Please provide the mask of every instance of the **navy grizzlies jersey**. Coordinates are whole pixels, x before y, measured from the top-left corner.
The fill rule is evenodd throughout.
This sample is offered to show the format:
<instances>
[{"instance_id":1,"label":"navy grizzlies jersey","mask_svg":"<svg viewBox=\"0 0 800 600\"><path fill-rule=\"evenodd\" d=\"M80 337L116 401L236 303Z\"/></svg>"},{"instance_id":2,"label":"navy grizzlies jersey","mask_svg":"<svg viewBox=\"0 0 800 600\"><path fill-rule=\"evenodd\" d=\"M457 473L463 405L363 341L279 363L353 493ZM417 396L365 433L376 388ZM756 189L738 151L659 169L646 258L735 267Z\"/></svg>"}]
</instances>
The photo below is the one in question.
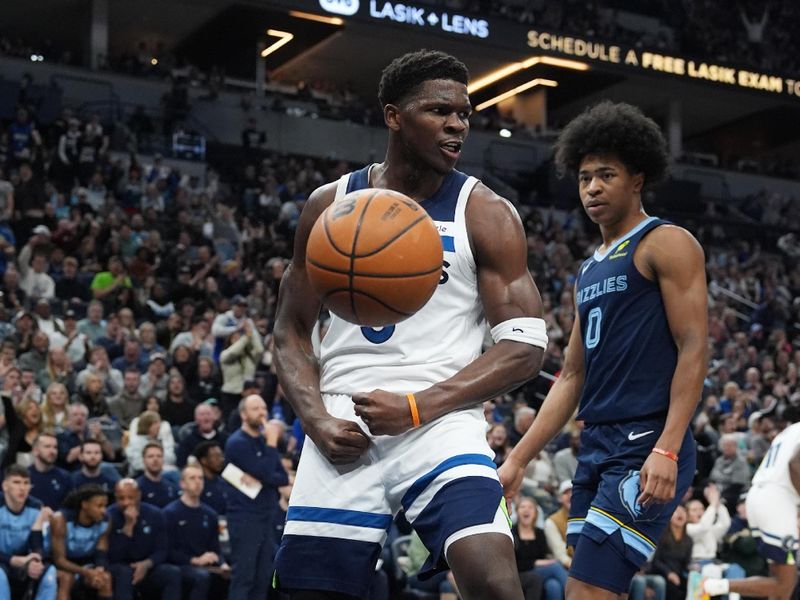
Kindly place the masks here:
<instances>
[{"instance_id":1,"label":"navy grizzlies jersey","mask_svg":"<svg viewBox=\"0 0 800 600\"><path fill-rule=\"evenodd\" d=\"M651 216L640 223L603 254L597 252L583 263L577 276L576 297L584 349L585 377L578 418L589 423L616 422L667 412L671 383L677 360L677 350L671 334L658 284L645 278L635 267L633 259L637 245L648 233L666 222Z\"/></svg>"}]
</instances>

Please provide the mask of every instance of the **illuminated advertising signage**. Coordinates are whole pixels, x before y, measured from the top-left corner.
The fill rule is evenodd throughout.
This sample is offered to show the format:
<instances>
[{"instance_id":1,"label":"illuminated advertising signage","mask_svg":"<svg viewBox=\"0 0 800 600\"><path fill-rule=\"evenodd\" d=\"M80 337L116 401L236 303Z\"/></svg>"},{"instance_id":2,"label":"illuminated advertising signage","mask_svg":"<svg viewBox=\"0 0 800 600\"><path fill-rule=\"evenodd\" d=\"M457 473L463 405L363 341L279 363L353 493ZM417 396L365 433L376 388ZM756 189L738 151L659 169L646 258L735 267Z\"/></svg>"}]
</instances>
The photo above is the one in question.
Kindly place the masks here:
<instances>
[{"instance_id":1,"label":"illuminated advertising signage","mask_svg":"<svg viewBox=\"0 0 800 600\"><path fill-rule=\"evenodd\" d=\"M489 38L490 33L490 26L488 20L444 10L436 10L426 6L418 6L413 4L380 0L319 0L320 7L327 12L344 16L350 16L357 15L371 20L388 22L458 35L483 39Z\"/></svg>"},{"instance_id":2,"label":"illuminated advertising signage","mask_svg":"<svg viewBox=\"0 0 800 600\"><path fill-rule=\"evenodd\" d=\"M534 49L638 69L724 84L735 87L800 97L800 80L738 68L642 50L624 47L611 43L601 42L570 36L535 30L528 30L527 35L527 46Z\"/></svg>"}]
</instances>

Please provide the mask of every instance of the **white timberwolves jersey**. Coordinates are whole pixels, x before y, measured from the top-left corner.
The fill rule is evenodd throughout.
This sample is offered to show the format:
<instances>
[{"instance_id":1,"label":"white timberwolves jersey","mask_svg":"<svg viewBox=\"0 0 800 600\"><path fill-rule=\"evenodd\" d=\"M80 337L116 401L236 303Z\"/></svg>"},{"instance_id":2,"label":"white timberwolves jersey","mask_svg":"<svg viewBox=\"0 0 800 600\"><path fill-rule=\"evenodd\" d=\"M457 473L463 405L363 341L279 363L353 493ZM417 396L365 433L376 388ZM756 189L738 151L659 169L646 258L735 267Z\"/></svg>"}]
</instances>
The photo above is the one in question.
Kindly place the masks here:
<instances>
[{"instance_id":1,"label":"white timberwolves jersey","mask_svg":"<svg viewBox=\"0 0 800 600\"><path fill-rule=\"evenodd\" d=\"M465 219L465 211L469 196L478 180L454 170L445 179L440 189L421 204L435 222L441 236L444 253L444 268L437 289L429 302L417 313L396 325L377 329L356 326L332 315L329 330L320 345L321 393L349 395L380 389L395 393L417 392L450 377L480 355L486 327L482 305L478 296L476 267L469 243ZM336 199L352 191L369 187L369 167L343 176L337 189Z\"/></svg>"},{"instance_id":2,"label":"white timberwolves jersey","mask_svg":"<svg viewBox=\"0 0 800 600\"><path fill-rule=\"evenodd\" d=\"M759 486L765 484L775 484L780 485L791 492L796 502L800 502L800 497L791 482L789 472L789 462L800 446L800 423L795 423L782 431L773 441L770 448L754 476L752 482L753 486Z\"/></svg>"}]
</instances>

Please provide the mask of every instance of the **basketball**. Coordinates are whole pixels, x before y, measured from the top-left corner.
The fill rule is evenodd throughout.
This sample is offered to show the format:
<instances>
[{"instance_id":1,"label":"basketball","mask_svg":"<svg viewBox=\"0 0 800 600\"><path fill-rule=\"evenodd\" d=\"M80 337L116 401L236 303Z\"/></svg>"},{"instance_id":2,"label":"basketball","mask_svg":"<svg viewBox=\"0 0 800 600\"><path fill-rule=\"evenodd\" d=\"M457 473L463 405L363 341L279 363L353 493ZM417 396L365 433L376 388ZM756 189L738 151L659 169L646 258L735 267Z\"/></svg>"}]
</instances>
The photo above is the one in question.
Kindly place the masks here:
<instances>
[{"instance_id":1,"label":"basketball","mask_svg":"<svg viewBox=\"0 0 800 600\"><path fill-rule=\"evenodd\" d=\"M403 194L385 189L362 189L348 194L332 203L320 216L313 227L307 243L306 266L310 282L323 303L335 314L346 321L367 327L380 327L395 324L411 316L425 305L434 293L440 279L443 263L442 244L434 222L420 205Z\"/></svg>"}]
</instances>

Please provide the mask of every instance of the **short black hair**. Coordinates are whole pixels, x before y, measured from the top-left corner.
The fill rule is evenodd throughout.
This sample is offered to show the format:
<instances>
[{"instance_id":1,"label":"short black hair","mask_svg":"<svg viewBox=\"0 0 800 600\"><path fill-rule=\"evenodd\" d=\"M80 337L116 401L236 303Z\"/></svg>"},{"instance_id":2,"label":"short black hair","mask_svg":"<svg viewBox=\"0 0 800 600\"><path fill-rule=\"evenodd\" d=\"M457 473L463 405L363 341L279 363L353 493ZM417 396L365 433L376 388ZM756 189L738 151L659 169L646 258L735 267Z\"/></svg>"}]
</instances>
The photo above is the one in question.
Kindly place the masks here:
<instances>
[{"instance_id":1,"label":"short black hair","mask_svg":"<svg viewBox=\"0 0 800 600\"><path fill-rule=\"evenodd\" d=\"M209 440L199 443L195 449L193 454L197 459L199 461L206 457L211 449L215 447L223 448L220 443L214 440Z\"/></svg>"},{"instance_id":2,"label":"short black hair","mask_svg":"<svg viewBox=\"0 0 800 600\"><path fill-rule=\"evenodd\" d=\"M75 517L77 520L77 514L80 510L81 504L85 501L97 496L103 496L108 498L108 493L103 487L97 484L85 484L71 491L62 502L62 507L66 508L75 512Z\"/></svg>"},{"instance_id":3,"label":"short black hair","mask_svg":"<svg viewBox=\"0 0 800 600\"><path fill-rule=\"evenodd\" d=\"M555 144L555 163L559 176L567 173L576 174L584 157L591 154L612 155L621 161L631 174L644 173L646 185L653 185L663 180L667 176L669 157L666 141L658 125L637 107L630 104L604 101L589 108L569 123L562 131Z\"/></svg>"},{"instance_id":4,"label":"short black hair","mask_svg":"<svg viewBox=\"0 0 800 600\"><path fill-rule=\"evenodd\" d=\"M379 101L382 108L389 104L397 104L403 99L411 95L426 81L438 79L453 80L467 85L469 81L469 72L464 63L451 55L440 51L422 49L418 51L406 54L393 60L389 65L384 68L379 85L378 94Z\"/></svg>"}]
</instances>

